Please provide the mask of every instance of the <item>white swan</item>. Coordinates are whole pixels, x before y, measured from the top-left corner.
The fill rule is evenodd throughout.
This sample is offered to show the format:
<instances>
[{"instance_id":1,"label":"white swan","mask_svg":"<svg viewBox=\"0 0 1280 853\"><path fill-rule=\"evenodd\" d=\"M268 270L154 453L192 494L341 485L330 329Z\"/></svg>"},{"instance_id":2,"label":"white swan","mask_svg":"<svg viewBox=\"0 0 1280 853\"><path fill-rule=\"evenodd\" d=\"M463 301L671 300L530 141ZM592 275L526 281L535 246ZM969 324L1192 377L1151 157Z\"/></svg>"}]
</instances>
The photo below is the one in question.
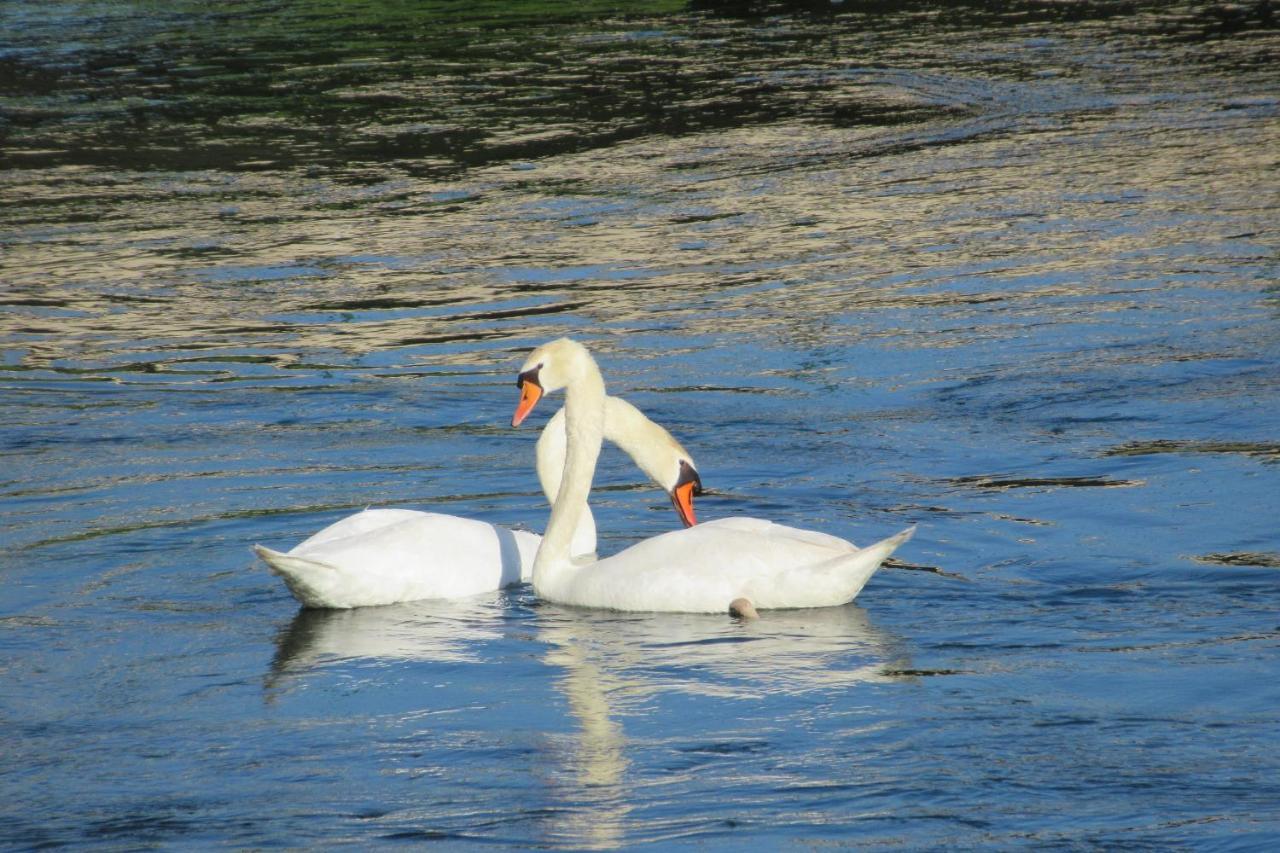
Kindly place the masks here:
<instances>
[{"instance_id":1,"label":"white swan","mask_svg":"<svg viewBox=\"0 0 1280 853\"><path fill-rule=\"evenodd\" d=\"M529 579L540 536L458 516L403 509L369 509L338 520L284 554L256 544L253 549L275 573L281 576L294 596L306 607L340 609L391 604L430 598L460 598ZM702 486L691 457L668 432L626 401L610 396L604 403L604 435L628 453L640 468L668 492L682 521L689 526L695 522L692 499ZM564 413L558 412L548 423L537 444L537 471L549 503L559 491L566 447ZM575 530L570 532L570 552L589 555L595 551L596 529L589 508L575 519Z\"/></svg>"},{"instance_id":2,"label":"white swan","mask_svg":"<svg viewBox=\"0 0 1280 853\"><path fill-rule=\"evenodd\" d=\"M629 611L724 612L732 606L745 615L754 615L754 609L815 607L845 604L854 598L884 559L913 534L914 526L864 549L831 535L787 527L757 518L722 519L652 537L606 559L573 559L570 544L573 529L585 508L607 418L604 380L593 358L583 346L566 338L538 347L525 362L518 377L522 397L512 424L517 425L544 393L566 390L567 451L564 478L533 565L532 580L535 592L544 599L565 604Z\"/></svg>"}]
</instances>

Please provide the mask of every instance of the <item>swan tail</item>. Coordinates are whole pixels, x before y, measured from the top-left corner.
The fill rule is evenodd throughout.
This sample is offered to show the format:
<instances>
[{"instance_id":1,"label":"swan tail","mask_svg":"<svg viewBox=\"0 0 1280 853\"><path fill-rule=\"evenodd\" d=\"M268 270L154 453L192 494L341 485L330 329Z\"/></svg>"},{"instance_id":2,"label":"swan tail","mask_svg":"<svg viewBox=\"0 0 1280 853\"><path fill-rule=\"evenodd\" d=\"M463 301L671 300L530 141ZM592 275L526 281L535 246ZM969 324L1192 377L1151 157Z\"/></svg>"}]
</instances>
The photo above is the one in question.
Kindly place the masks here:
<instances>
[{"instance_id":1,"label":"swan tail","mask_svg":"<svg viewBox=\"0 0 1280 853\"><path fill-rule=\"evenodd\" d=\"M861 550L862 551L875 551L880 554L879 561L886 559L900 546L912 538L917 528L916 524Z\"/></svg>"},{"instance_id":2,"label":"swan tail","mask_svg":"<svg viewBox=\"0 0 1280 853\"><path fill-rule=\"evenodd\" d=\"M337 570L332 566L323 562L279 552L260 545L254 545L253 550L274 573L280 576L296 599L305 607L318 608L346 608L352 605L334 601L330 593L336 579Z\"/></svg>"},{"instance_id":3,"label":"swan tail","mask_svg":"<svg viewBox=\"0 0 1280 853\"><path fill-rule=\"evenodd\" d=\"M913 536L916 529L915 525L903 531L846 555L834 558L813 568L815 576L825 576L826 583L818 582L814 585L815 591L825 589L824 594L830 594L833 600L824 602L830 604L845 604L854 599L885 560L900 546Z\"/></svg>"}]
</instances>

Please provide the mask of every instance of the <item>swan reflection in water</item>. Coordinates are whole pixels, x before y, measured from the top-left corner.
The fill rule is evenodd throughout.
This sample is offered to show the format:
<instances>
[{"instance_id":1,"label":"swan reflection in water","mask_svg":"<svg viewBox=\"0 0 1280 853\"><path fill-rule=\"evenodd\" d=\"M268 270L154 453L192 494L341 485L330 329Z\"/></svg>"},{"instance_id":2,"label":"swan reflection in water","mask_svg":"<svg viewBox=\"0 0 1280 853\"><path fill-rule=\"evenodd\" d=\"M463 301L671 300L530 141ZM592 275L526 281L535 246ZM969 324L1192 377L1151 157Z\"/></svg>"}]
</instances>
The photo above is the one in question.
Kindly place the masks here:
<instances>
[{"instance_id":1,"label":"swan reflection in water","mask_svg":"<svg viewBox=\"0 0 1280 853\"><path fill-rule=\"evenodd\" d=\"M549 646L544 661L562 672L556 680L578 727L559 764L560 798L567 804L552 842L591 848L615 847L625 841L626 821L634 800L627 781L628 743L622 720L630 713L644 713L656 696L673 692L732 699L755 699L764 695L848 688L863 682L896 680L894 673L907 668L902 659L892 659L898 643L870 623L863 608L853 605L806 610L770 611L761 619L744 621L708 614L632 614L544 605L538 609L538 638Z\"/></svg>"},{"instance_id":2,"label":"swan reflection in water","mask_svg":"<svg viewBox=\"0 0 1280 853\"><path fill-rule=\"evenodd\" d=\"M480 663L479 646L502 637L502 601L492 596L482 595L463 599L415 601L386 606L342 610L324 609L300 609L291 622L276 636L276 650L266 682L269 691L280 686L288 676L299 676L325 665L351 660L408 660L447 663Z\"/></svg>"},{"instance_id":3,"label":"swan reflection in water","mask_svg":"<svg viewBox=\"0 0 1280 853\"><path fill-rule=\"evenodd\" d=\"M831 688L864 682L892 680L904 665L890 659L899 643L872 625L862 607L852 604L838 607L768 611L761 619L743 620L708 614L635 614L594 611L548 605L539 610L539 637L557 647L578 646L582 655L622 681L620 696L628 701L658 693L676 691L699 695L742 699Z\"/></svg>"},{"instance_id":4,"label":"swan reflection in water","mask_svg":"<svg viewBox=\"0 0 1280 853\"><path fill-rule=\"evenodd\" d=\"M541 772L558 804L555 819L541 824L557 844L607 848L624 842L632 798L628 786L628 742L623 722L628 714L640 713L659 695L674 693L725 699L751 700L770 695L849 689L863 683L899 680L910 665L899 652L902 643L874 626L857 604L808 610L775 610L754 621L707 614L631 614L573 608L533 601L526 589L514 594L448 601L426 601L345 611L301 610L277 640L277 651L267 680L268 692L333 663L367 659L503 665L493 643L516 634L525 649L531 629L545 649L542 661L559 672L552 678L574 721L572 733L546 733L548 765Z\"/></svg>"}]
</instances>

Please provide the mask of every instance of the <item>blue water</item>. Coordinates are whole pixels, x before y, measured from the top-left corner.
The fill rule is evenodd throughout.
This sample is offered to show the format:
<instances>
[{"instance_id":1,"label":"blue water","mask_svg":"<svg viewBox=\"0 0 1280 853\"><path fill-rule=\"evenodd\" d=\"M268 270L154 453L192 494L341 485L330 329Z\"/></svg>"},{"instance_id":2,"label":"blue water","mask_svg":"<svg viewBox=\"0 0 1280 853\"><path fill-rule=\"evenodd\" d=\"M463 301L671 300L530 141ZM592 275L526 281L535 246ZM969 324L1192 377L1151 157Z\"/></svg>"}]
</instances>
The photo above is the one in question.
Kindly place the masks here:
<instances>
[{"instance_id":1,"label":"blue water","mask_svg":"<svg viewBox=\"0 0 1280 853\"><path fill-rule=\"evenodd\" d=\"M242 2L225 17L193 4L11 2L0 8L0 841L4 847L367 846L390 842L566 849L696 845L713 849L773 848L1273 850L1280 842L1280 295L1278 30L1259 8L1156 4L918 9L848 4L820 15L780 6L765 18L655 4L627 15L520 15L497 3L475 11ZM847 607L762 614L762 618L594 612L541 603L526 586L469 599L342 612L303 612L249 546L285 546L366 505L433 509L541 530L547 515L531 466L533 442L552 405L512 431L516 370L532 346L567 333L593 348L613 392L641 406L693 452L706 487L699 518L753 514L866 542L918 523L918 533ZM676 526L668 501L617 452L605 452L592 497L605 553Z\"/></svg>"}]
</instances>

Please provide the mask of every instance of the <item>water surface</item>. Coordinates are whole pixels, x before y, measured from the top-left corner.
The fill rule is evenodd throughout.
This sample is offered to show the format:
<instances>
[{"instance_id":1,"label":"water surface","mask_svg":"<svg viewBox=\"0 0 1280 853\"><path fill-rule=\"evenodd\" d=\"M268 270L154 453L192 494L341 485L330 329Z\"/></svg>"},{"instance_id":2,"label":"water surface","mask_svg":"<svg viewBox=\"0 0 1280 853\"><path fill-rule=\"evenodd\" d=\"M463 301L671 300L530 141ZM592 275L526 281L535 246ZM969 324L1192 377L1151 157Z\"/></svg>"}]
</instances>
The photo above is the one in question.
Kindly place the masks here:
<instances>
[{"instance_id":1,"label":"water surface","mask_svg":"<svg viewBox=\"0 0 1280 853\"><path fill-rule=\"evenodd\" d=\"M8 846L306 845L438 840L567 849L696 842L711 847L1272 849L1280 835L1279 512L1280 384L1277 287L1280 34L1264 7L1142 3L771 6L649 4L629 9L324 3L17 2L0 6L0 715L5 727L0 836ZM849 607L765 614L764 618L599 613L546 605L523 586L461 602L423 602L343 613L303 612L248 546L286 546L365 505L429 508L540 530L546 515L530 464L537 427L511 431L515 371L530 347L567 333L592 346L611 385L684 441L708 485L699 516L757 515L866 542L918 523L918 535ZM617 453L604 454L593 499L606 553L675 525L667 500Z\"/></svg>"}]
</instances>

